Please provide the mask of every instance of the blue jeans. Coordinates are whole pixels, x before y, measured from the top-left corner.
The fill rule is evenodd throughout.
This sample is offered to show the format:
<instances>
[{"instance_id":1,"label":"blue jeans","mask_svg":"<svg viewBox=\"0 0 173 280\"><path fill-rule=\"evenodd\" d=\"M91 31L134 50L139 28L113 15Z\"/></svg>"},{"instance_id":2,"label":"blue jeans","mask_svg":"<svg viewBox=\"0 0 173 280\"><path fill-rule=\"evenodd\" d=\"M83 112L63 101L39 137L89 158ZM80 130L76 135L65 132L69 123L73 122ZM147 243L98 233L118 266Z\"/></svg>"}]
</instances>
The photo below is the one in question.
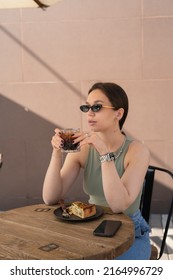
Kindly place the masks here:
<instances>
[{"instance_id":1,"label":"blue jeans","mask_svg":"<svg viewBox=\"0 0 173 280\"><path fill-rule=\"evenodd\" d=\"M140 210L139 210L133 214L129 216L132 220L134 222L135 232L135 238L134 242L130 248L124 253L118 257L117 256L116 260L146 260L150 259L151 249L149 234L150 232L150 228L149 226L142 216Z\"/></svg>"}]
</instances>

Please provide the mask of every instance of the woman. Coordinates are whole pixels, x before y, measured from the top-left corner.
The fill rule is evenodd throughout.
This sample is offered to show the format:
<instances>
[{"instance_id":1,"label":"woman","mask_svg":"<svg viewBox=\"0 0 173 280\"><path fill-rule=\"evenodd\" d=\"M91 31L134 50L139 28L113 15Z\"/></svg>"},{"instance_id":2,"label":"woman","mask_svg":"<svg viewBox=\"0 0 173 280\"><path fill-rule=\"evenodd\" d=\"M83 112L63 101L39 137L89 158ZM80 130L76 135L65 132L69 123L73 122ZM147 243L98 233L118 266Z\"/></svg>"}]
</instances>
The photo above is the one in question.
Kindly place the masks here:
<instances>
[{"instance_id":1,"label":"woman","mask_svg":"<svg viewBox=\"0 0 173 280\"><path fill-rule=\"evenodd\" d=\"M142 217L139 208L140 198L144 179L149 163L150 155L148 149L139 141L131 139L122 132L122 128L128 113L128 99L124 90L119 86L113 83L95 83L89 91L86 103L79 108L86 114L90 131L87 133L82 132L75 134L74 143L79 143L80 147L80 151L75 153L68 153L62 168L61 163L61 148L64 142L60 136L60 130L57 128L51 142L53 149L51 160L45 178L43 189L43 198L46 204L55 204L59 199L63 198L68 190L79 174L80 168L84 168L84 190L90 197L89 202L98 205L108 206L116 213L123 212L131 217L135 226L135 241L129 250L117 259L150 259L149 226Z\"/></svg>"}]
</instances>

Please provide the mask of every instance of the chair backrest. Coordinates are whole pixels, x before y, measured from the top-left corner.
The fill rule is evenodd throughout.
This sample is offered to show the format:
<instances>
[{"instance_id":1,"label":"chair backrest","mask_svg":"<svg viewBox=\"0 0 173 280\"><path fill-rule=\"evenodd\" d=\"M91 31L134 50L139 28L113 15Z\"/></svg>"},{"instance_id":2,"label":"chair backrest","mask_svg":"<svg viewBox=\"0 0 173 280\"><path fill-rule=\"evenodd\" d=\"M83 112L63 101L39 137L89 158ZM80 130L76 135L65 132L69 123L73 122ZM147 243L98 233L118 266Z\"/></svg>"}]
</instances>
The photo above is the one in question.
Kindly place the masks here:
<instances>
[{"instance_id":1,"label":"chair backrest","mask_svg":"<svg viewBox=\"0 0 173 280\"><path fill-rule=\"evenodd\" d=\"M155 176L155 172L157 171L167 173L173 180L173 173L170 171L164 168L153 166L150 165L148 168L146 175L141 199L140 208L142 215L149 224L150 213L152 198L153 189ZM163 253L166 241L168 231L172 214L173 210L173 191L172 193L172 198L169 210L168 211L168 215L164 231L158 259L160 259Z\"/></svg>"},{"instance_id":2,"label":"chair backrest","mask_svg":"<svg viewBox=\"0 0 173 280\"><path fill-rule=\"evenodd\" d=\"M3 161L3 157L1 153L0 154L0 169L2 167Z\"/></svg>"}]
</instances>

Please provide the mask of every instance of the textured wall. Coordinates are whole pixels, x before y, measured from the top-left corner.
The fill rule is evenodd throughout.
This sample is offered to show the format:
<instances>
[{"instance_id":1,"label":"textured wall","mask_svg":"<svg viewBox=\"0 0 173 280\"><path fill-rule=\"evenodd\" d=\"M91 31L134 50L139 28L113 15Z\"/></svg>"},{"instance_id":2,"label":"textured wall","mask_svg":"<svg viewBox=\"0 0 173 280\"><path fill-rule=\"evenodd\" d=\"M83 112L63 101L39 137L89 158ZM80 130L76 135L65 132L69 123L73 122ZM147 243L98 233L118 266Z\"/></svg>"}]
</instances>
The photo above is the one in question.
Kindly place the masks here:
<instances>
[{"instance_id":1,"label":"textured wall","mask_svg":"<svg viewBox=\"0 0 173 280\"><path fill-rule=\"evenodd\" d=\"M173 0L64 0L43 11L39 9L20 9L0 10L0 150L4 155L4 165L0 172L0 209L2 210L42 201L41 195L44 176L48 165L51 153L50 141L55 127L69 127L74 126L87 129L86 122L78 108L85 98L89 88L95 81L112 81L121 85L127 92L130 102L130 111L125 127L126 132L144 141L150 149L152 156L151 163L173 169L173 120L172 116L173 86L173 35ZM169 180L165 186L159 185L155 191L153 211L164 211L171 192L171 185ZM82 173L69 195L70 199L82 197Z\"/></svg>"}]
</instances>

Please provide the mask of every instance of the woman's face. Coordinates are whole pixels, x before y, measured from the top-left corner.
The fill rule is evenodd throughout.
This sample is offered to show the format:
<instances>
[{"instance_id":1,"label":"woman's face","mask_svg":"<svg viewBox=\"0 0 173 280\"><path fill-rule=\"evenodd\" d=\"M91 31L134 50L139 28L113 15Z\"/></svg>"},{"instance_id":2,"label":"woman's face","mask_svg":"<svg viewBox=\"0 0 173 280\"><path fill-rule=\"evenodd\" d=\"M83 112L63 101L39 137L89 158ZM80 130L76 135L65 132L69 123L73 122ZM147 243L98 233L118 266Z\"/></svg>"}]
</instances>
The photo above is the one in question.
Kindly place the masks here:
<instances>
[{"instance_id":1,"label":"woman's face","mask_svg":"<svg viewBox=\"0 0 173 280\"><path fill-rule=\"evenodd\" d=\"M119 122L116 116L118 112L113 109L107 108L102 107L100 111L96 112L94 112L90 109L87 113L87 118L88 124L90 128L92 131L101 132L112 129L115 130L115 126L118 125ZM112 105L107 97L101 90L97 89L95 90L94 90L89 94L87 99L86 104L91 106L95 104L101 104L104 106L112 106Z\"/></svg>"}]
</instances>

